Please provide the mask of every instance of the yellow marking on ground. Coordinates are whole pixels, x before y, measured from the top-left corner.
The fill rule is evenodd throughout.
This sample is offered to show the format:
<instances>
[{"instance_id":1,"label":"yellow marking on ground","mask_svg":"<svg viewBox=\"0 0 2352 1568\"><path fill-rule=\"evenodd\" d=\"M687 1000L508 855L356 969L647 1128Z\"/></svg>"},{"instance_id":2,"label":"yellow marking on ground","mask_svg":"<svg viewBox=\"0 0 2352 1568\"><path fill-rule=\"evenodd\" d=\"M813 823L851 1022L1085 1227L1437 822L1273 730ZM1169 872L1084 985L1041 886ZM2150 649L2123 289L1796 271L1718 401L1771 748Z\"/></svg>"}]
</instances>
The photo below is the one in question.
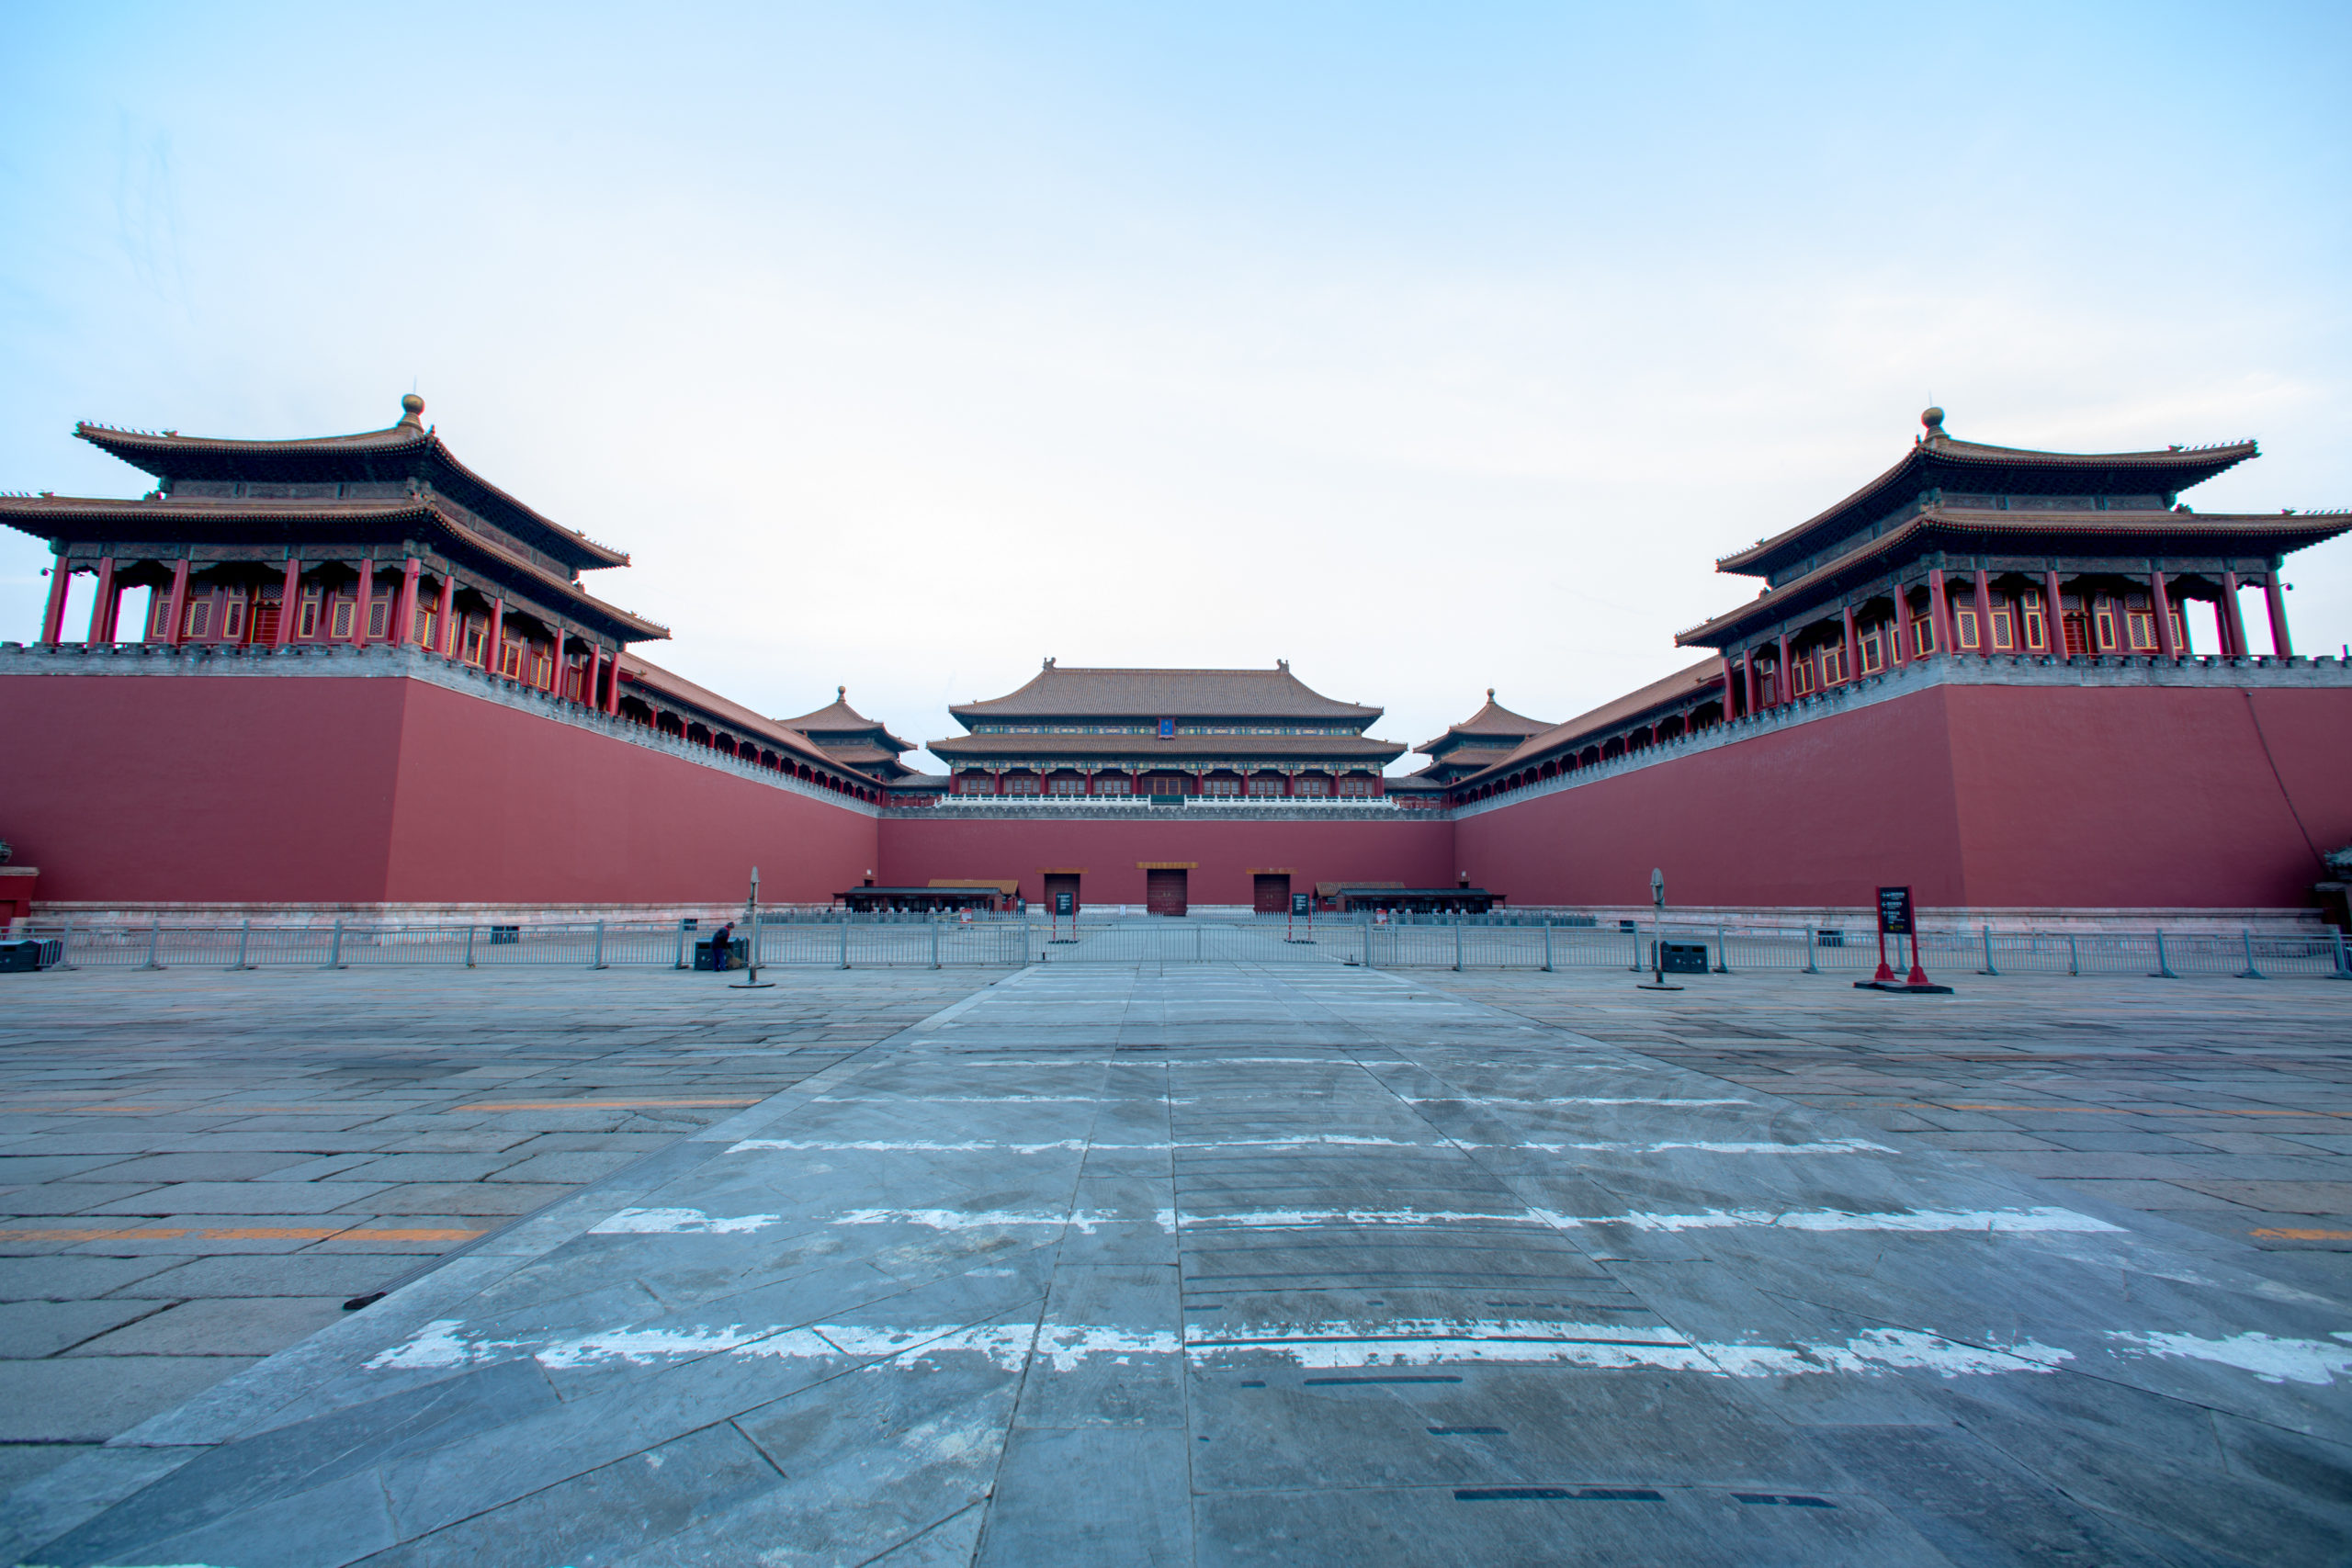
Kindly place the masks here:
<instances>
[{"instance_id":1,"label":"yellow marking on ground","mask_svg":"<svg viewBox=\"0 0 2352 1568\"><path fill-rule=\"evenodd\" d=\"M2352 1240L2352 1231L2334 1229L2280 1227L2254 1229L2247 1234L2256 1238L2310 1241L2327 1240Z\"/></svg>"},{"instance_id":2,"label":"yellow marking on ground","mask_svg":"<svg viewBox=\"0 0 2352 1568\"><path fill-rule=\"evenodd\" d=\"M319 1226L181 1227L128 1228L0 1228L0 1245L14 1239L75 1242L177 1239L187 1237L213 1241L350 1239L412 1242L470 1240L486 1233L481 1230L424 1227L385 1229Z\"/></svg>"},{"instance_id":3,"label":"yellow marking on ground","mask_svg":"<svg viewBox=\"0 0 2352 1568\"><path fill-rule=\"evenodd\" d=\"M757 1104L758 1097L633 1100L565 1100L526 1102L505 1102L462 1105L447 1108L447 1112L479 1111L552 1111L582 1109L689 1108L731 1107Z\"/></svg>"}]
</instances>

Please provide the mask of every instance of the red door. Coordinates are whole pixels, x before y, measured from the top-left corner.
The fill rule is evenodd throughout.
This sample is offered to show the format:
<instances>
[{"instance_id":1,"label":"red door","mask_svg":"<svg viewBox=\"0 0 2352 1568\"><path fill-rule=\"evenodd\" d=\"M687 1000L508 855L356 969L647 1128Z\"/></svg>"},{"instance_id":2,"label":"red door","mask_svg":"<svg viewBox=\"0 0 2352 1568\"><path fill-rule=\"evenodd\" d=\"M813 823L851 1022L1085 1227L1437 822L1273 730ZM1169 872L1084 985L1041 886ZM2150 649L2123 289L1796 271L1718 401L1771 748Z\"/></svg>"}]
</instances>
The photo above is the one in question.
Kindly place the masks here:
<instances>
[{"instance_id":1,"label":"red door","mask_svg":"<svg viewBox=\"0 0 2352 1568\"><path fill-rule=\"evenodd\" d=\"M1149 915L1181 917L1187 913L1188 873L1182 869L1152 869L1147 871L1147 910Z\"/></svg>"},{"instance_id":2,"label":"red door","mask_svg":"<svg viewBox=\"0 0 2352 1568\"><path fill-rule=\"evenodd\" d=\"M1046 874L1043 878L1046 907L1049 914L1057 908L1056 895L1066 892L1070 896L1073 915L1082 908L1079 897L1081 877L1075 874Z\"/></svg>"},{"instance_id":3,"label":"red door","mask_svg":"<svg viewBox=\"0 0 2352 1568\"><path fill-rule=\"evenodd\" d=\"M1260 915L1286 915L1290 906L1290 876L1286 874L1256 874L1254 877L1253 910Z\"/></svg>"}]
</instances>

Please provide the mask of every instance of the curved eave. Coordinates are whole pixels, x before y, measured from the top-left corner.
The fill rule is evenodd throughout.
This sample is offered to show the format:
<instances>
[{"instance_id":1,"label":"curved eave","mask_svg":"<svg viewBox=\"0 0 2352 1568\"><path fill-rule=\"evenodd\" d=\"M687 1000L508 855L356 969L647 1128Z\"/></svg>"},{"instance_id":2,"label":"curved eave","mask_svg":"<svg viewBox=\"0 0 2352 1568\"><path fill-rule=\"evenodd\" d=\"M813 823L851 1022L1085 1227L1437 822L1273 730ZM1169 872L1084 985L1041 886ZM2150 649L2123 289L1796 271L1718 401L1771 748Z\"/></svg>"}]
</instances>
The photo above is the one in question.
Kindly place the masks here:
<instances>
[{"instance_id":1,"label":"curved eave","mask_svg":"<svg viewBox=\"0 0 2352 1568\"><path fill-rule=\"evenodd\" d=\"M881 790L889 787L883 782L830 756L803 735L743 707L700 685L633 654L623 653L618 663L625 684L639 693L639 699L657 707L665 705L692 713L699 722L748 740L757 740L832 774Z\"/></svg>"},{"instance_id":2,"label":"curved eave","mask_svg":"<svg viewBox=\"0 0 2352 1568\"><path fill-rule=\"evenodd\" d=\"M2130 540L2129 558L2188 555L2279 555L2352 532L2352 514L2213 515L2176 513L2072 513L1937 509L1921 513L1892 532L1732 611L1676 635L1677 646L1719 648L1757 626L1770 624L1803 608L1812 597L1838 589L1846 579L1880 576L1895 558L1917 556L1930 547L1959 547L2046 544L2058 548L2088 542L2100 547L2088 553L2116 554L2116 541Z\"/></svg>"},{"instance_id":3,"label":"curved eave","mask_svg":"<svg viewBox=\"0 0 2352 1568\"><path fill-rule=\"evenodd\" d=\"M84 422L75 426L74 435L154 477L218 479L252 479L257 466L313 471L354 459L425 461L490 504L481 508L494 523L521 525L514 531L527 536L536 532L550 552L579 569L600 569L629 565L628 555L548 519L463 465L435 433L404 426L343 436L277 441L233 440L130 431ZM472 504L472 499L452 492L461 504Z\"/></svg>"},{"instance_id":4,"label":"curved eave","mask_svg":"<svg viewBox=\"0 0 2352 1568\"><path fill-rule=\"evenodd\" d=\"M108 536L130 541L234 544L252 542L256 528L277 531L267 542L298 549L319 547L322 559L337 558L337 548L349 545L356 530L381 532L390 539L429 528L453 558L469 555L524 587L542 591L582 619L604 619L603 630L621 640L666 640L669 629L584 592L579 585L476 533L424 499L376 502L149 500L133 501L0 496L0 523L53 543L65 537L59 525L80 525L126 531ZM333 536L322 540L311 535L312 529L332 530Z\"/></svg>"},{"instance_id":5,"label":"curved eave","mask_svg":"<svg viewBox=\"0 0 2352 1568\"><path fill-rule=\"evenodd\" d=\"M1724 681L1720 661L1710 660L1686 668L1534 737L1495 763L1455 781L1449 788L1460 790L1505 776L1528 765L1583 747L1646 720L1653 722L1720 691Z\"/></svg>"},{"instance_id":6,"label":"curved eave","mask_svg":"<svg viewBox=\"0 0 2352 1568\"><path fill-rule=\"evenodd\" d=\"M1205 711L1175 706L1152 709L1106 705L1099 709L1056 708L1050 711L996 705L1012 700L1009 697L976 704L951 705L949 715L963 723L1015 720L1044 723L1130 722L1172 716L1180 723L1202 722L1261 723L1339 722L1361 721L1366 727L1385 716L1385 708L1332 703L1328 708L1271 711L1218 710Z\"/></svg>"},{"instance_id":7,"label":"curved eave","mask_svg":"<svg viewBox=\"0 0 2352 1568\"><path fill-rule=\"evenodd\" d=\"M1152 736L965 736L934 740L926 748L941 760L1010 761L1065 760L1135 761L1143 765L1248 758L1273 761L1335 761L1386 763L1407 751L1403 745L1356 737L1183 737L1182 749Z\"/></svg>"},{"instance_id":8,"label":"curved eave","mask_svg":"<svg viewBox=\"0 0 2352 1568\"><path fill-rule=\"evenodd\" d=\"M2041 452L1937 437L1918 442L1901 460L1852 494L1802 524L1715 561L1718 571L1744 575L1767 575L1783 561L1806 553L1805 547L1838 525L1863 525L1925 489L1936 488L1930 469L1946 468L1958 477L2000 470L2027 470L2064 477L2077 484L2120 478L2161 478L2161 490L2177 493L2259 454L2256 442L2249 440L2201 447L2142 452L2079 455Z\"/></svg>"}]
</instances>

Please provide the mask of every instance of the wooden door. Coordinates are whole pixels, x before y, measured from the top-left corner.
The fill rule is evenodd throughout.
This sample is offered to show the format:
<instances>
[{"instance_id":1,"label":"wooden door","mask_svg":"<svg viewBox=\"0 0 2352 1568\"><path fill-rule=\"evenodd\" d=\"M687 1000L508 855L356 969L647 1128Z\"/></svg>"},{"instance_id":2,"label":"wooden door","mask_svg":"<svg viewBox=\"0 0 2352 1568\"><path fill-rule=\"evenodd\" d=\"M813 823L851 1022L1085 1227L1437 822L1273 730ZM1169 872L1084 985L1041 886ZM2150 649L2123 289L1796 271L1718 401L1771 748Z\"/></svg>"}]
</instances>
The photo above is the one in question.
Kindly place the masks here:
<instances>
[{"instance_id":1,"label":"wooden door","mask_svg":"<svg viewBox=\"0 0 2352 1568\"><path fill-rule=\"evenodd\" d=\"M1071 896L1071 908L1074 913L1083 908L1080 899L1080 877L1078 874L1046 874L1043 879L1045 906L1049 913L1057 908L1056 895L1066 891Z\"/></svg>"},{"instance_id":2,"label":"wooden door","mask_svg":"<svg viewBox=\"0 0 2352 1568\"><path fill-rule=\"evenodd\" d=\"M1287 913L1290 906L1290 877L1288 874L1255 874L1254 878L1253 910L1260 915L1280 915Z\"/></svg>"},{"instance_id":3,"label":"wooden door","mask_svg":"<svg viewBox=\"0 0 2352 1568\"><path fill-rule=\"evenodd\" d=\"M1147 872L1147 911L1150 915L1182 917L1187 913L1188 873L1182 869L1153 869Z\"/></svg>"}]
</instances>

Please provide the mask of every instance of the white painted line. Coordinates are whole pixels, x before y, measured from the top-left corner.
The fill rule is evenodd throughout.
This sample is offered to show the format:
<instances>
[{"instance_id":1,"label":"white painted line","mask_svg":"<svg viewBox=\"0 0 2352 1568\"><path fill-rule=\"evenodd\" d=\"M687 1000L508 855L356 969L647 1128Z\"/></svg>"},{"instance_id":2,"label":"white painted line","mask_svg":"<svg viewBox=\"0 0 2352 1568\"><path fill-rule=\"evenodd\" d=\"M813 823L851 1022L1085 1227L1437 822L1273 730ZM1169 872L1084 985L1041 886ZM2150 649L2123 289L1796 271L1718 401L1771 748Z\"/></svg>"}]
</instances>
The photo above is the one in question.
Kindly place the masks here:
<instances>
[{"instance_id":1,"label":"white painted line","mask_svg":"<svg viewBox=\"0 0 2352 1568\"><path fill-rule=\"evenodd\" d=\"M2123 1227L2056 1206L2008 1210L1859 1212L1838 1211L1713 1210L1691 1213L1637 1213L1615 1215L1577 1216L1546 1213L1551 1223L1564 1226L1622 1224L1636 1229L1672 1232L1698 1229L1757 1227L1811 1232L1859 1231L1927 1233L2112 1233Z\"/></svg>"},{"instance_id":2,"label":"white painted line","mask_svg":"<svg viewBox=\"0 0 2352 1568\"><path fill-rule=\"evenodd\" d=\"M2219 1339L2176 1333L2116 1331L2109 1337L2155 1357L2202 1360L2251 1372L2259 1381L2269 1383L2332 1384L2337 1377L2352 1372L2352 1332L2332 1331L2329 1341L2280 1338L2258 1332L2247 1332Z\"/></svg>"},{"instance_id":3,"label":"white painted line","mask_svg":"<svg viewBox=\"0 0 2352 1568\"><path fill-rule=\"evenodd\" d=\"M1323 1323L1227 1333L1057 1325L716 1326L676 1329L620 1328L546 1342L469 1336L461 1320L438 1320L366 1364L373 1371L442 1371L526 1356L551 1369L650 1365L703 1358L865 1361L905 1369L958 1355L978 1356L1012 1372L1038 1360L1066 1373L1099 1358L1115 1364L1180 1355L1195 1368L1277 1364L1310 1371L1486 1365L1668 1371L1747 1378L1927 1371L1944 1377L2051 1372L2075 1358L2073 1351L2028 1339L2003 1345L1970 1345L1918 1331L1878 1328L1844 1340L1781 1344L1690 1341L1668 1327L1502 1320L1405 1321L1390 1324ZM2233 1352L2218 1359L2265 1380L2327 1382L2352 1369L2342 1345L2241 1336L2264 1341L2252 1365ZM2106 1336L2165 1356L2177 1353L2164 1342L2184 1337L2115 1331Z\"/></svg>"}]
</instances>

